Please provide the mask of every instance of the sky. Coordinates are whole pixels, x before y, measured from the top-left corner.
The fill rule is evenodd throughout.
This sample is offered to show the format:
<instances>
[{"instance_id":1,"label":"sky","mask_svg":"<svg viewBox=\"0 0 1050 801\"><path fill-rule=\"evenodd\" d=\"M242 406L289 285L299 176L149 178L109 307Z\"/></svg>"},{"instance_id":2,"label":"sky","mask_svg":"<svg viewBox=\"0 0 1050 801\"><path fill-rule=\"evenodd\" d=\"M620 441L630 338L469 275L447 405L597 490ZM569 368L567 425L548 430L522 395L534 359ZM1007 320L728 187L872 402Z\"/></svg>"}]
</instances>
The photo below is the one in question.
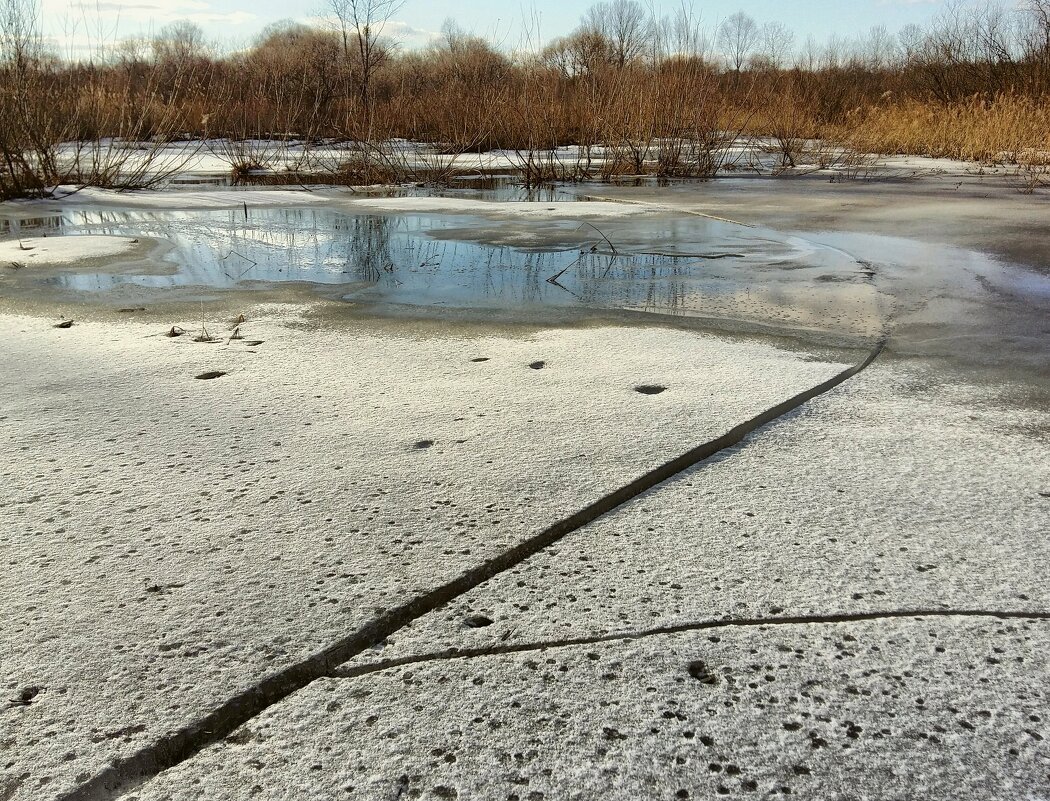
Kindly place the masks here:
<instances>
[{"instance_id":1,"label":"sky","mask_svg":"<svg viewBox=\"0 0 1050 801\"><path fill-rule=\"evenodd\" d=\"M71 52L102 39L149 34L175 20L190 20L200 25L210 39L226 47L243 46L268 24L285 18L306 22L324 13L325 0L307 0L290 3L286 0L41 0L43 30L61 47ZM390 29L405 47L422 46L439 31L444 19L453 17L463 29L515 49L521 46L525 19L538 18L540 38L546 41L570 31L593 0L405 0ZM798 43L810 35L821 41L834 34L847 37L860 35L876 25L884 25L892 32L909 23L922 23L932 18L952 0L691 0L686 0L710 27L736 11L744 11L760 22L784 22L795 32ZM668 12L677 7L682 0L643 0L643 4ZM990 0L962 0L986 5Z\"/></svg>"}]
</instances>

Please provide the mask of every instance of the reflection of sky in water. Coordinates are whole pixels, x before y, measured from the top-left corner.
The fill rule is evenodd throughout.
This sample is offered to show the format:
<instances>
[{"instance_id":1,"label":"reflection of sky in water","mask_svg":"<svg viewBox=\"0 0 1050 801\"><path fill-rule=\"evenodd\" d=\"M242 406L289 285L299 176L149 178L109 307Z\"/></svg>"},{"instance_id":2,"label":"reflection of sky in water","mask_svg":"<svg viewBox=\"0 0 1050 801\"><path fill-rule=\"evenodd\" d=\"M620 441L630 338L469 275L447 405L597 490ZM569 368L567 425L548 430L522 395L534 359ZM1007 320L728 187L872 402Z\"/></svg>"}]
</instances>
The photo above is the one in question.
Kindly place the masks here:
<instances>
[{"instance_id":1,"label":"reflection of sky in water","mask_svg":"<svg viewBox=\"0 0 1050 801\"><path fill-rule=\"evenodd\" d=\"M876 325L878 300L860 265L843 253L796 238L700 218L634 218L601 223L619 249L615 255L582 249L539 250L462 241L473 230L486 230L510 237L551 236L564 243L589 238L607 252L602 236L586 229L577 233L578 222L498 222L462 216L394 215L351 215L328 209L296 208L183 212L73 209L20 224L22 236L59 233L153 237L171 243L171 274L83 272L59 272L37 279L36 286L86 292L170 289L183 287L242 288L290 281L342 288L342 296L362 302L444 307L510 308L538 305L565 307L625 308L670 313L738 317L867 333Z\"/></svg>"}]
</instances>

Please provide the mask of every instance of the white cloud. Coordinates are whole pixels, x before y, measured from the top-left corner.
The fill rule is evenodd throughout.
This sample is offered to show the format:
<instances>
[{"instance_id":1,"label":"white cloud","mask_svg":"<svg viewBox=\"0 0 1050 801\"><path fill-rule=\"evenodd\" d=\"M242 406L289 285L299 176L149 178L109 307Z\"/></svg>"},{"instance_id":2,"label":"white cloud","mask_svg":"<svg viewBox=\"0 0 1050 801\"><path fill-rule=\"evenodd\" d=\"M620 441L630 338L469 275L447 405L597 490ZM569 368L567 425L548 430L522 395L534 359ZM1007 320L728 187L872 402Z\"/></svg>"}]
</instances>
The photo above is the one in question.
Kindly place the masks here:
<instances>
[{"instance_id":1,"label":"white cloud","mask_svg":"<svg viewBox=\"0 0 1050 801\"><path fill-rule=\"evenodd\" d=\"M426 45L441 37L440 33L417 28L401 21L391 20L385 27L383 34L409 48Z\"/></svg>"},{"instance_id":2,"label":"white cloud","mask_svg":"<svg viewBox=\"0 0 1050 801\"><path fill-rule=\"evenodd\" d=\"M99 25L118 26L122 28L128 25L160 26L176 20L187 20L203 25L241 25L257 21L257 15L248 11L219 12L203 0L112 0L42 0L43 22L46 30L77 28L84 27L95 28Z\"/></svg>"},{"instance_id":3,"label":"white cloud","mask_svg":"<svg viewBox=\"0 0 1050 801\"><path fill-rule=\"evenodd\" d=\"M406 22L398 20L389 20L383 26L381 37L391 40L408 49L423 47L441 37L441 33L416 27ZM337 20L331 16L313 16L311 17L301 17L298 21L307 25L320 25L332 27L338 27Z\"/></svg>"}]
</instances>

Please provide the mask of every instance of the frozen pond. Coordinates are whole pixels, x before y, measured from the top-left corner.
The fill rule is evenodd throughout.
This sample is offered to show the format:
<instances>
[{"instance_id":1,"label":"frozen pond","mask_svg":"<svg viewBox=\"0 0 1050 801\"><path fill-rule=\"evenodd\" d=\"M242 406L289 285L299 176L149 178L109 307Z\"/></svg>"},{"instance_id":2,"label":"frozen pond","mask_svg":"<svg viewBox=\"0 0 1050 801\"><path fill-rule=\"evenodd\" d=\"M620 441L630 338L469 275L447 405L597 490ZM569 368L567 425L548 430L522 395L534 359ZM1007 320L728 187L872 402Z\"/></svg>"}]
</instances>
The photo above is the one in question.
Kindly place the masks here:
<instances>
[{"instance_id":1,"label":"frozen pond","mask_svg":"<svg viewBox=\"0 0 1050 801\"><path fill-rule=\"evenodd\" d=\"M0 799L32 801L114 798L341 797L556 797L568 786L601 798L614 778L622 799L787 793L806 799L850 794L860 778L890 790L918 786L924 799L1009 798L1044 779L1048 586L1045 580L1050 418L1050 231L1045 208L985 185L967 195L955 186L725 181L664 187L561 186L538 198L424 190L79 192L61 200L0 204L0 453L5 491L0 498L1 594L10 624L0 625L8 752Z\"/></svg>"},{"instance_id":2,"label":"frozen pond","mask_svg":"<svg viewBox=\"0 0 1050 801\"><path fill-rule=\"evenodd\" d=\"M59 208L54 213L2 222L4 239L83 235L143 238L159 243L149 257L94 260L58 268L8 271L5 275L8 296L48 294L97 302L142 303L213 298L218 290L261 290L291 283L362 306L418 311L465 310L530 312L615 310L753 321L757 324L868 336L880 331L881 315L870 269L842 251L774 232L696 216L661 214L593 223L574 220L497 221L464 214L358 213L328 207L254 208L197 211Z\"/></svg>"}]
</instances>

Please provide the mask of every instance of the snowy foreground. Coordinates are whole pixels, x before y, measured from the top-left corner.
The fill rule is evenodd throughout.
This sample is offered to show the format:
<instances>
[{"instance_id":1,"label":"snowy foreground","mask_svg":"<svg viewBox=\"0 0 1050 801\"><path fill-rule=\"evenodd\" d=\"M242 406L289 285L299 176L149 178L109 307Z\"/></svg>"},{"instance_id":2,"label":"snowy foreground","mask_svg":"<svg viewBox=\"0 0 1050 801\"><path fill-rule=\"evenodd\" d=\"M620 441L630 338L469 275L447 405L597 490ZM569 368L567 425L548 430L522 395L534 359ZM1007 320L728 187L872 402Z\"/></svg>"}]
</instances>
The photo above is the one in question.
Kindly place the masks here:
<instances>
[{"instance_id":1,"label":"snowy foreground","mask_svg":"<svg viewBox=\"0 0 1050 801\"><path fill-rule=\"evenodd\" d=\"M373 645L338 672L273 705L230 736L134 791L138 798L342 797L387 798L403 783L427 797L530 797L668 797L754 789L847 795L858 780L876 797L898 797L919 781L930 798L1013 796L1044 781L1047 623L1022 618L1047 609L1046 489L1050 484L1044 442L1026 432L1050 424L1050 414L996 408L992 391L947 385L915 390L930 377L921 367L873 367L716 459L650 492ZM241 332L263 344L197 345L141 324L81 325L62 331L33 318L4 317L4 413L4 578L3 681L13 699L29 686L41 689L30 703L4 709L11 798L61 797L118 758L127 757L381 617L383 612L456 577L656 465L837 373L844 367L758 345L669 331L597 328L509 337L403 334L384 328L303 332L262 311ZM641 384L669 387L655 396L634 391ZM381 663L431 654L418 664ZM711 680L689 674L698 660ZM449 659L452 648L478 651Z\"/></svg>"},{"instance_id":2,"label":"snowy foreground","mask_svg":"<svg viewBox=\"0 0 1050 801\"><path fill-rule=\"evenodd\" d=\"M0 711L0 799L572 799L657 799L792 796L814 799L1043 799L1050 791L1050 588L1050 468L1045 384L1010 372L995 380L914 354L933 318L913 319L907 359L876 346L832 349L694 331L604 323L530 327L339 317L328 303L246 303L243 315L205 311L214 343L195 343L199 310L79 319L62 329L53 315L0 312L0 555L0 679L7 697ZM446 200L371 201L389 211L440 211ZM585 203L601 219L644 213L644 205ZM120 240L90 243L92 259L120 255ZM508 206L490 217L561 214ZM47 238L29 244L42 255L63 248Z\"/></svg>"}]
</instances>

